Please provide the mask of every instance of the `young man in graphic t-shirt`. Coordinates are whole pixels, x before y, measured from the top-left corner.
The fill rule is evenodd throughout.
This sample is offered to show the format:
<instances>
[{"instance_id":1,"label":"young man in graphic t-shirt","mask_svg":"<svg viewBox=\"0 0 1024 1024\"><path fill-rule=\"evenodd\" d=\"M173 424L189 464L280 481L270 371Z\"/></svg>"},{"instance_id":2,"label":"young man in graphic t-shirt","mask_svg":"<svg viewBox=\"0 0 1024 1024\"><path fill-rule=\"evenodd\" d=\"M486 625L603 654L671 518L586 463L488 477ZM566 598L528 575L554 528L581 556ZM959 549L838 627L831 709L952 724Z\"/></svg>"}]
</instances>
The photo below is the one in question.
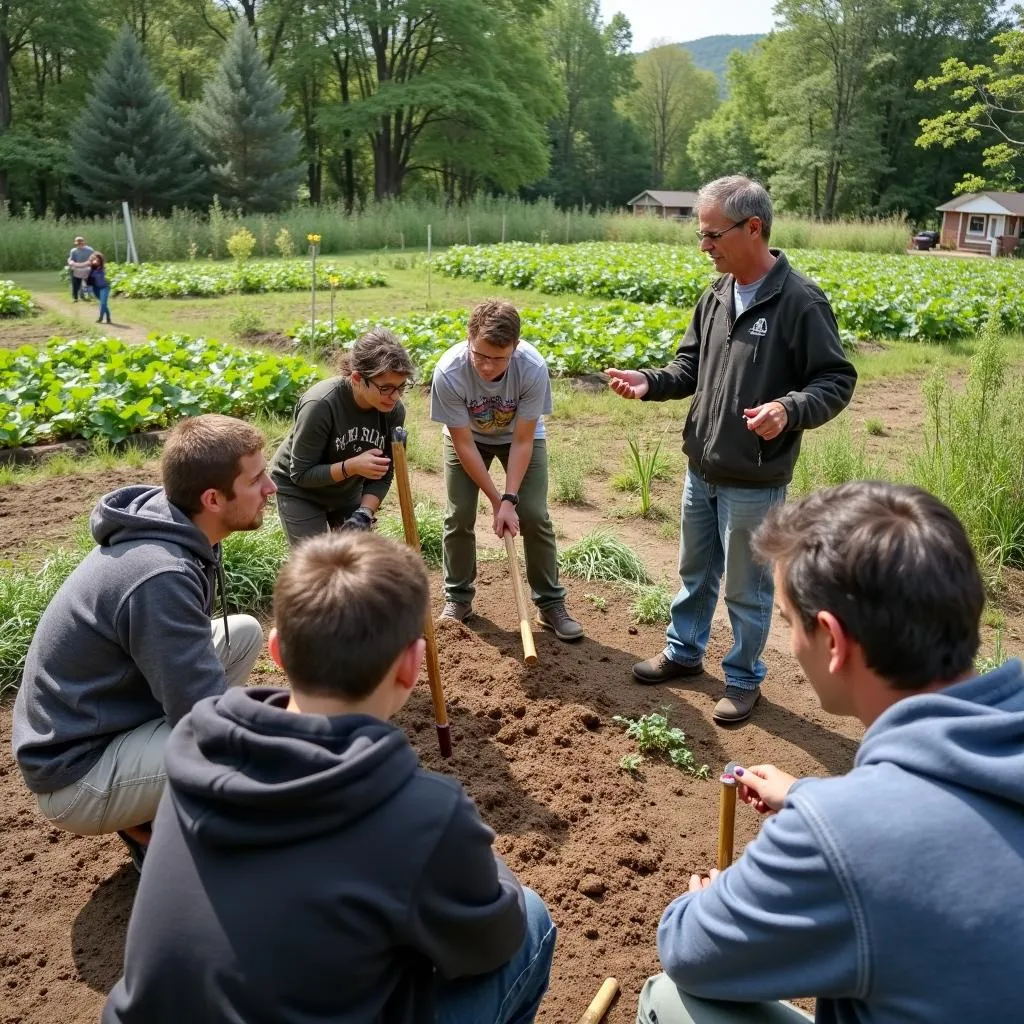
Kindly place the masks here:
<instances>
[{"instance_id":1,"label":"young man in graphic t-shirt","mask_svg":"<svg viewBox=\"0 0 1024 1024\"><path fill-rule=\"evenodd\" d=\"M528 580L539 611L537 622L564 641L581 639L584 630L565 610L565 589L559 583L555 535L547 507L548 464L543 416L552 409L549 373L545 361L533 346L520 340L520 317L512 303L490 299L473 308L468 327L468 340L449 349L437 363L432 379L431 418L444 425L445 479L448 502L443 541L446 604L442 615L462 621L471 616L476 574L475 524L479 491L483 491L493 507L492 527L497 536L522 534ZM506 473L504 490L500 492L487 471L496 456Z\"/></svg>"}]
</instances>

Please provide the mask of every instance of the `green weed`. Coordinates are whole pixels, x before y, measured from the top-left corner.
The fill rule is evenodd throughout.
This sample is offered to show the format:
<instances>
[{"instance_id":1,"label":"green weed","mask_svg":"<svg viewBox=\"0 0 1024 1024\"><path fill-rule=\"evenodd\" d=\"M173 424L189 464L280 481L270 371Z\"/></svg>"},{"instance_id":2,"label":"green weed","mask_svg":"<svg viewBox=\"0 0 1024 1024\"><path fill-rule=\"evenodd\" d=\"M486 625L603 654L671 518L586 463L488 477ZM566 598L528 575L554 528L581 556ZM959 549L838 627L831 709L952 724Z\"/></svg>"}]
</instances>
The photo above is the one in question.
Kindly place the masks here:
<instances>
[{"instance_id":1,"label":"green weed","mask_svg":"<svg viewBox=\"0 0 1024 1024\"><path fill-rule=\"evenodd\" d=\"M227 589L227 609L232 612L253 612L269 605L280 568L288 556L288 545L277 515L266 515L263 526L258 530L234 533L223 542L222 553Z\"/></svg>"},{"instance_id":2,"label":"green weed","mask_svg":"<svg viewBox=\"0 0 1024 1024\"><path fill-rule=\"evenodd\" d=\"M639 587L630 610L636 624L657 625L663 625L668 623L671 604L675 594L662 584L655 584L647 586Z\"/></svg>"},{"instance_id":3,"label":"green weed","mask_svg":"<svg viewBox=\"0 0 1024 1024\"><path fill-rule=\"evenodd\" d=\"M980 337L970 365L967 384L962 392L954 391L940 374L933 375L924 386L927 414L923 450L911 460L912 480L946 502L964 525L991 586L999 582L1003 565L1024 565L1024 419L1019 414L1024 397L1024 380L1018 374L1008 380L1006 347L993 316Z\"/></svg>"},{"instance_id":4,"label":"green weed","mask_svg":"<svg viewBox=\"0 0 1024 1024\"><path fill-rule=\"evenodd\" d=\"M873 418L869 418L865 423L865 429L868 434L872 436L887 436L887 431L886 427L882 419Z\"/></svg>"},{"instance_id":5,"label":"green weed","mask_svg":"<svg viewBox=\"0 0 1024 1024\"><path fill-rule=\"evenodd\" d=\"M627 439L628 449L628 466L627 475L631 483L635 480L640 505L639 513L642 518L649 518L652 508L651 488L653 480L658 478L659 472L664 472L665 461L660 459L661 441L657 441L652 448L642 447L640 442L633 436Z\"/></svg>"},{"instance_id":6,"label":"green weed","mask_svg":"<svg viewBox=\"0 0 1024 1024\"><path fill-rule=\"evenodd\" d=\"M1000 626L996 631L992 653L987 656L978 655L975 660L975 671L979 674L983 674L998 668L1008 660L1009 654L1004 650L1003 641L1003 630Z\"/></svg>"},{"instance_id":7,"label":"green weed","mask_svg":"<svg viewBox=\"0 0 1024 1024\"><path fill-rule=\"evenodd\" d=\"M653 713L635 720L616 715L612 721L626 727L626 736L635 741L640 755L649 755L665 759L681 770L699 779L708 779L710 775L708 764L698 765L683 730L669 726L667 718L663 714Z\"/></svg>"},{"instance_id":8,"label":"green weed","mask_svg":"<svg viewBox=\"0 0 1024 1024\"><path fill-rule=\"evenodd\" d=\"M624 754L619 761L619 769L634 778L638 779L642 778L642 767L643 759L641 755L637 754Z\"/></svg>"},{"instance_id":9,"label":"green weed","mask_svg":"<svg viewBox=\"0 0 1024 1024\"><path fill-rule=\"evenodd\" d=\"M442 565L443 549L443 531L444 513L442 508L434 501L428 499L414 503L414 516L416 521L422 556L426 565L431 568L438 568ZM394 512L380 517L377 528L382 535L404 542L405 538L400 512L396 507Z\"/></svg>"},{"instance_id":10,"label":"green weed","mask_svg":"<svg viewBox=\"0 0 1024 1024\"><path fill-rule=\"evenodd\" d=\"M627 546L609 533L599 530L587 535L568 548L562 550L559 555L559 565L562 572L569 576L586 581L599 580L617 584L647 585L652 582L649 573L637 555Z\"/></svg>"}]
</instances>

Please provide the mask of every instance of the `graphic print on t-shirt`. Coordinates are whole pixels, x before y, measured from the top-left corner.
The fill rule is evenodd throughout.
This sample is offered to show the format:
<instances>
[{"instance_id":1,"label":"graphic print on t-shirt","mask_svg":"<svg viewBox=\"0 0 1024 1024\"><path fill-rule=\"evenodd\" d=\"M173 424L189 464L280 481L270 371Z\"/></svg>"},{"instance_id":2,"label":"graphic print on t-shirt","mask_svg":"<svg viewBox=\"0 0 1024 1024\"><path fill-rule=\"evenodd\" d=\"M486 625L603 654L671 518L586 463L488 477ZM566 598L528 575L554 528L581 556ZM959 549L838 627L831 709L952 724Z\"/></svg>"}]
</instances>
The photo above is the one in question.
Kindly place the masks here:
<instances>
[{"instance_id":1,"label":"graphic print on t-shirt","mask_svg":"<svg viewBox=\"0 0 1024 1024\"><path fill-rule=\"evenodd\" d=\"M467 403L467 407L473 430L482 434L505 433L515 417L519 399L497 395L472 399Z\"/></svg>"},{"instance_id":2,"label":"graphic print on t-shirt","mask_svg":"<svg viewBox=\"0 0 1024 1024\"><path fill-rule=\"evenodd\" d=\"M374 427L356 426L334 438L335 455L346 459L372 449L385 450L386 437L382 431Z\"/></svg>"}]
</instances>

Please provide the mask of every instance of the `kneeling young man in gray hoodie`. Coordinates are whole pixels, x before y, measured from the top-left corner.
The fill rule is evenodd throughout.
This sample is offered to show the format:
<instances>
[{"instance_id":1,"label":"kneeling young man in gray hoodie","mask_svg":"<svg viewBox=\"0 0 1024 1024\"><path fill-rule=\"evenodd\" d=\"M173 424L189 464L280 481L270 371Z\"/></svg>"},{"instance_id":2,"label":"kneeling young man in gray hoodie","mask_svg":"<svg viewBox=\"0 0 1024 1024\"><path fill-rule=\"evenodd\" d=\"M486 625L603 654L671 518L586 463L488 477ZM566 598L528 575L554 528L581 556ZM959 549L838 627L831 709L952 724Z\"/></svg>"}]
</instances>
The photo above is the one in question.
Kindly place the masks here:
<instances>
[{"instance_id":1,"label":"kneeling young man in gray hoodie","mask_svg":"<svg viewBox=\"0 0 1024 1024\"><path fill-rule=\"evenodd\" d=\"M388 720L404 706L417 682L426 646L421 634L430 601L423 563L410 548L369 533L320 534L296 546L275 587L270 653L284 669L292 689L248 688L200 701L173 731L166 749L168 779L128 930L124 978L113 988L102 1017L103 1024L203 1024L331 1022L337 1024L474 1024L489 1021L528 1024L546 991L556 931L541 898L523 888L492 848L494 836L457 780L422 769L403 731Z\"/></svg>"},{"instance_id":2,"label":"kneeling young man in gray hoodie","mask_svg":"<svg viewBox=\"0 0 1024 1024\"><path fill-rule=\"evenodd\" d=\"M779 609L791 632L791 649L827 713L857 717L867 727L852 770L840 777L797 780L769 764L736 769L740 797L769 818L734 866L691 878L689 892L668 906L658 930L658 949L665 972L644 986L637 1019L640 1024L757 1024L806 1020L806 1015L787 1005L760 1001L813 995L819 1024L959 1024L979 1020L1006 1022L1021 1019L1018 971L1024 934L1024 673L1017 659L979 676L974 667L985 593L971 546L957 517L935 497L914 487L858 481L815 493L799 502L773 509L753 540L756 555L773 565Z\"/></svg>"},{"instance_id":3,"label":"kneeling young man in gray hoodie","mask_svg":"<svg viewBox=\"0 0 1024 1024\"><path fill-rule=\"evenodd\" d=\"M250 616L226 615L211 621L218 580L225 605L219 543L232 533L259 528L267 500L277 490L267 475L262 433L238 419L212 414L183 420L170 432L161 457L162 486L127 485L101 498L91 516L91 530L97 545L68 577L43 613L30 646L14 712L11 742L22 774L46 818L64 830L85 836L117 832L128 846L139 869L164 783L163 748L172 727L199 699L244 684L264 642L260 624Z\"/></svg>"}]
</instances>

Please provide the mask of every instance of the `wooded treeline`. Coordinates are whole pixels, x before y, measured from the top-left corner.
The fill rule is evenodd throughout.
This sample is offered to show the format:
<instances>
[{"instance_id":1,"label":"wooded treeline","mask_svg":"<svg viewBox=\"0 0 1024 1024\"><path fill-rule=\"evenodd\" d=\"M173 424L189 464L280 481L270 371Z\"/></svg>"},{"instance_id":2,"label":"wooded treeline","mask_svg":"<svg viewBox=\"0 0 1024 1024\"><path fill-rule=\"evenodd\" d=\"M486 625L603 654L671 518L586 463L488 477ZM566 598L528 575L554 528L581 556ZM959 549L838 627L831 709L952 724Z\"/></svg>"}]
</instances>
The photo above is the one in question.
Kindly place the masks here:
<instances>
[{"instance_id":1,"label":"wooded treeline","mask_svg":"<svg viewBox=\"0 0 1024 1024\"><path fill-rule=\"evenodd\" d=\"M618 206L645 188L692 188L717 175L741 170L767 181L781 209L823 217L886 215L901 210L920 222L964 179L1013 187L1020 171L1019 113L997 85L1023 75L1021 11L1003 12L997 0L779 0L776 30L746 53L733 52L724 89L679 46L667 44L633 55L630 27L620 14L603 23L596 0L45 0L0 0L0 198L17 211L102 212L123 197L142 209L205 208L215 194L224 206L250 212L339 199L349 210L375 199L441 197L453 203L481 193L552 197L562 207ZM985 170L994 142L1002 146L998 175ZM1003 110L1001 125L984 123L993 108ZM987 80L966 79L980 66L990 71Z\"/></svg>"}]
</instances>

